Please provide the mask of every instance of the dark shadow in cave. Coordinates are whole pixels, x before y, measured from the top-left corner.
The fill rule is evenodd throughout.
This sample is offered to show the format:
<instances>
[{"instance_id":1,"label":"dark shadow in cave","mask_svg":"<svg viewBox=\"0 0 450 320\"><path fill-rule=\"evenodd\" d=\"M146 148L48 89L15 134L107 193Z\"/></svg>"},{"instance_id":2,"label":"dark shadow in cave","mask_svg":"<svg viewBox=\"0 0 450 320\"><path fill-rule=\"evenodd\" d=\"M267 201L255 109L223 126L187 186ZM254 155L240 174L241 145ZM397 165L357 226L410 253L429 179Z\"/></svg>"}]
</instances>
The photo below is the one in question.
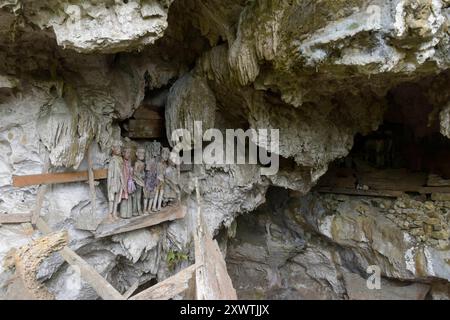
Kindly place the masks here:
<instances>
[{"instance_id":1,"label":"dark shadow in cave","mask_svg":"<svg viewBox=\"0 0 450 320\"><path fill-rule=\"evenodd\" d=\"M319 187L323 187L339 189L354 189L363 191L376 190L404 192L414 194L425 194L421 188L429 186L430 180L445 180L450 179L450 141L440 133L439 108L434 107L428 100L422 87L414 83L405 83L390 91L387 97L389 106L384 116L384 120L377 130L365 136L358 134L354 140L354 147L346 158L336 160L331 164L328 173L319 181Z\"/></svg>"}]
</instances>

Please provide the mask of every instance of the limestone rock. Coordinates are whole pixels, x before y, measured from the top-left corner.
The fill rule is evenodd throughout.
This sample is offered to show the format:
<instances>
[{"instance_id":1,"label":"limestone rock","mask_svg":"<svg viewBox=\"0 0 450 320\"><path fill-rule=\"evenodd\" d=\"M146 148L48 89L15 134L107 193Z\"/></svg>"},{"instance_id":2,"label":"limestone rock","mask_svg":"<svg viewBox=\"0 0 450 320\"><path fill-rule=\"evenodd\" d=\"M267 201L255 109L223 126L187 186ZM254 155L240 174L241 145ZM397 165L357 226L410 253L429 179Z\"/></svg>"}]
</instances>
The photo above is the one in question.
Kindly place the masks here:
<instances>
[{"instance_id":1,"label":"limestone rock","mask_svg":"<svg viewBox=\"0 0 450 320\"><path fill-rule=\"evenodd\" d=\"M125 2L119 1L112 1L104 3L93 1L77 1L69 3L61 3L57 1L49 0L25 5L22 1L17 2L24 15L30 17L31 22L41 28L53 28L58 45L85 53L93 52L112 53L122 51L139 49L146 45L153 43L162 36L164 31L167 27L167 12L171 1L148 1L142 2L133 0Z\"/></svg>"},{"instance_id":2,"label":"limestone rock","mask_svg":"<svg viewBox=\"0 0 450 320\"><path fill-rule=\"evenodd\" d=\"M165 114L166 124L166 133L172 146L176 144L171 139L174 131L181 128L189 131L190 137L183 137L184 141L192 141L192 144L201 144L203 140L196 141L203 136L196 137L197 131L201 135L208 129L214 128L216 107L216 98L205 80L200 77L190 74L186 74L176 82L169 92ZM196 122L200 122L202 126L195 129ZM192 147L191 143L184 148L188 151Z\"/></svg>"},{"instance_id":3,"label":"limestone rock","mask_svg":"<svg viewBox=\"0 0 450 320\"><path fill-rule=\"evenodd\" d=\"M352 300L424 300L430 288L427 284L396 284L387 280L381 281L381 288L369 290L365 279L358 275L353 273L344 273L344 277L348 296Z\"/></svg>"}]
</instances>

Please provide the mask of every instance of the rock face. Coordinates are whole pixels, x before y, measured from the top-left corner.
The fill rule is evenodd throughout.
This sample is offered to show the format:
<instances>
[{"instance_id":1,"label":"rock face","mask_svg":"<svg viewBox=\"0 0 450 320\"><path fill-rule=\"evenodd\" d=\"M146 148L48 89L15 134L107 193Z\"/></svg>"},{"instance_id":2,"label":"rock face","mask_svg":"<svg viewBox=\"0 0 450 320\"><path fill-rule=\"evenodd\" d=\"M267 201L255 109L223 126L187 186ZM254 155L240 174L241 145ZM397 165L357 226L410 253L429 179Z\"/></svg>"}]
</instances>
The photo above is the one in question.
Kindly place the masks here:
<instances>
[{"instance_id":1,"label":"rock face","mask_svg":"<svg viewBox=\"0 0 450 320\"><path fill-rule=\"evenodd\" d=\"M192 179L199 178L203 209L209 232L217 236L227 256L228 266L240 297L292 299L302 298L333 299L357 298L449 298L450 266L448 204L444 201L428 202L406 198L384 203L377 199L325 196L309 192L332 162L349 154L355 138L377 130L394 104L403 110L402 124L423 120L422 128L416 127L416 136L433 129L450 138L449 84L450 48L449 34L450 2L446 0L410 0L292 1L276 0L242 1L199 0L57 1L0 0L0 214L29 214L35 206L38 187L13 188L11 176L42 173L48 156L51 172L86 169L88 149L96 168L106 168L112 143L133 144L122 136L122 121L130 118L142 103L165 109L167 142L173 130L182 127L194 132L194 121L203 120L203 129L279 129L278 148L258 142L260 147L280 156L280 169L274 176L261 174L261 164L198 165L180 177L184 203L189 211L184 220L101 240L95 239L92 232L108 213L104 182L96 186L96 211L92 215L88 184L79 183L50 186L43 201L42 216L54 230L68 230L68 245L90 263L122 293L137 282L142 285L162 280L193 261L192 233L195 228L196 201ZM96 293L57 255L52 255L41 264L37 277L57 299L97 299ZM0 226L0 260L12 247L22 247L40 235L26 225ZM382 292L365 291L368 266L380 267ZM168 252L182 253L190 257L174 266L167 261ZM2 286L12 275L0 266L0 299L6 295ZM297 191L302 197L293 198L276 187Z\"/></svg>"},{"instance_id":2,"label":"rock face","mask_svg":"<svg viewBox=\"0 0 450 320\"><path fill-rule=\"evenodd\" d=\"M437 285L439 279L445 282L449 282L448 265L449 247L447 242L431 244L418 240L410 235L411 231L392 223L386 210L379 207L386 201L344 196L328 196L313 194L302 197L289 197L285 191L271 190L267 196L274 199L275 205L262 207L255 212L256 217L250 216L238 219L236 237L228 242L227 261L231 275L238 285L237 290L241 298L314 299L424 299L430 290L430 284ZM367 283L372 273L368 271L371 266L379 267L380 289L370 290ZM441 218L446 219L446 215L438 214Z\"/></svg>"}]
</instances>

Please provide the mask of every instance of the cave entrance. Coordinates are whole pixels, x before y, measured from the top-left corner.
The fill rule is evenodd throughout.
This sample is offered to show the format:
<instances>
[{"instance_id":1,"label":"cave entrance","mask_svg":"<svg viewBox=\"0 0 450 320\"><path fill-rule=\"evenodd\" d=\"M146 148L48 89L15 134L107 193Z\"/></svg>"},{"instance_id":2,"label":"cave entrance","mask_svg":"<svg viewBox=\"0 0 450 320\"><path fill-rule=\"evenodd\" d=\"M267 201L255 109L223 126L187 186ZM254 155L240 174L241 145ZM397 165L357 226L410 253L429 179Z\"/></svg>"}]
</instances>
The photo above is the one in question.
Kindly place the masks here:
<instances>
[{"instance_id":1,"label":"cave entrance","mask_svg":"<svg viewBox=\"0 0 450 320\"><path fill-rule=\"evenodd\" d=\"M347 157L338 160L331 164L328 172L319 182L318 189L330 193L339 193L390 196L396 197L406 193L430 196L443 200L450 199L450 141L440 133L439 118L439 109L432 106L427 100L420 87L415 84L404 84L393 90L388 94L389 107L385 114L383 123L379 126L378 130L365 136L359 135L355 137L353 148Z\"/></svg>"}]
</instances>

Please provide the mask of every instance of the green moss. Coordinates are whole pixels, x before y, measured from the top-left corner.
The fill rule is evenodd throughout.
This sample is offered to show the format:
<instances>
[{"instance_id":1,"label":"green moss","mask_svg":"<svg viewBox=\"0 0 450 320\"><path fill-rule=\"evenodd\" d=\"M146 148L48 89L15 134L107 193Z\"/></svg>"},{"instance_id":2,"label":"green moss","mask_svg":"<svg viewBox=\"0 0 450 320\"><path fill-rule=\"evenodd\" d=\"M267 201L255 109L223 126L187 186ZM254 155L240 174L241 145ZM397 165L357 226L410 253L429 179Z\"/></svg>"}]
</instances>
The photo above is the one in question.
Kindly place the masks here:
<instances>
[{"instance_id":1,"label":"green moss","mask_svg":"<svg viewBox=\"0 0 450 320\"><path fill-rule=\"evenodd\" d=\"M358 28L359 26L359 24L355 22L351 24L348 28L348 30L353 30Z\"/></svg>"},{"instance_id":2,"label":"green moss","mask_svg":"<svg viewBox=\"0 0 450 320\"><path fill-rule=\"evenodd\" d=\"M184 253L176 251L170 250L169 251L167 254L166 260L169 270L173 271L178 264L183 261L187 261L188 259L188 255Z\"/></svg>"}]
</instances>

